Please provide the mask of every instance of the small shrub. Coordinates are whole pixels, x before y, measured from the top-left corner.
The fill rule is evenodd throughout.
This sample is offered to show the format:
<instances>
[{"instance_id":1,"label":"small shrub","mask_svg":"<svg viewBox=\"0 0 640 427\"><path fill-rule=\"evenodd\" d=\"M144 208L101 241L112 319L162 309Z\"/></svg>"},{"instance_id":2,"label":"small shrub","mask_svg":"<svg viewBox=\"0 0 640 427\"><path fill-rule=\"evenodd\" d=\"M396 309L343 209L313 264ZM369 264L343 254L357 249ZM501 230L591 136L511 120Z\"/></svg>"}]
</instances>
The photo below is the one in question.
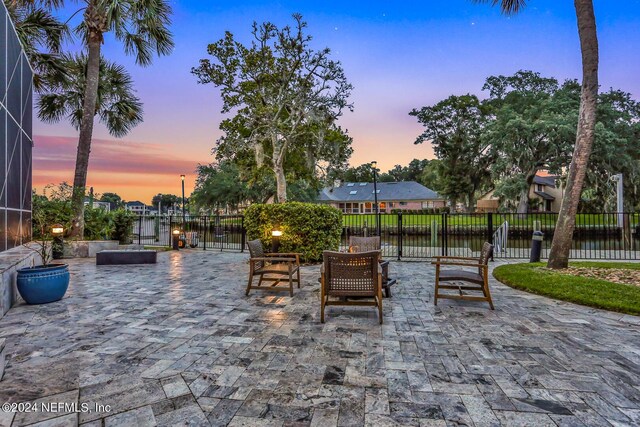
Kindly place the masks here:
<instances>
[{"instance_id":1,"label":"small shrub","mask_svg":"<svg viewBox=\"0 0 640 427\"><path fill-rule=\"evenodd\" d=\"M84 238L86 240L106 240L110 238L114 230L113 214L100 208L93 208L85 207L84 217L85 221Z\"/></svg>"},{"instance_id":2,"label":"small shrub","mask_svg":"<svg viewBox=\"0 0 640 427\"><path fill-rule=\"evenodd\" d=\"M331 206L308 203L291 202L282 204L253 204L245 212L244 224L247 232L247 240L260 239L268 253L271 246L272 240L271 232L276 226L284 233L280 238L280 252L299 252L304 261L321 261L323 250L338 250L342 231L342 213L337 209Z\"/></svg>"},{"instance_id":3,"label":"small shrub","mask_svg":"<svg viewBox=\"0 0 640 427\"><path fill-rule=\"evenodd\" d=\"M113 230L111 234L111 239L118 240L120 244L127 244L131 243L132 233L132 228L137 216L130 212L123 209L118 209L110 212L113 223Z\"/></svg>"}]
</instances>

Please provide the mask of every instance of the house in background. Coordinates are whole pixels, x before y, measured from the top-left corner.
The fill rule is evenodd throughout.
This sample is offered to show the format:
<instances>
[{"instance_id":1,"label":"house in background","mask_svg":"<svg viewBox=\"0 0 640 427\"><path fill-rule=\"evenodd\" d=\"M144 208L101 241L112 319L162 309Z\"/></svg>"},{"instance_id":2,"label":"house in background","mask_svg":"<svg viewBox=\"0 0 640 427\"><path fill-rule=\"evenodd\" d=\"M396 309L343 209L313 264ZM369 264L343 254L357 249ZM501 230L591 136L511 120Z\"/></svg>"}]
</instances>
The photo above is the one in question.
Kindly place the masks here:
<instances>
[{"instance_id":1,"label":"house in background","mask_svg":"<svg viewBox=\"0 0 640 427\"><path fill-rule=\"evenodd\" d=\"M548 212L555 213L559 212L563 196L563 192L558 183L559 176L551 175L546 175L542 173L535 176L532 184L529 190L530 208L530 212ZM477 200L476 212L497 212L500 203L498 198L494 196L494 191L492 190Z\"/></svg>"},{"instance_id":2,"label":"house in background","mask_svg":"<svg viewBox=\"0 0 640 427\"><path fill-rule=\"evenodd\" d=\"M430 189L416 182L408 181L404 182L389 182L377 183L377 197L380 213L387 213L397 209L402 210L415 210L433 208L441 208L446 206L446 200ZM333 187L326 187L320 193L318 199L319 203L326 203L339 209L344 213L365 214L374 212L374 183L354 182L356 183L341 183Z\"/></svg>"}]
</instances>

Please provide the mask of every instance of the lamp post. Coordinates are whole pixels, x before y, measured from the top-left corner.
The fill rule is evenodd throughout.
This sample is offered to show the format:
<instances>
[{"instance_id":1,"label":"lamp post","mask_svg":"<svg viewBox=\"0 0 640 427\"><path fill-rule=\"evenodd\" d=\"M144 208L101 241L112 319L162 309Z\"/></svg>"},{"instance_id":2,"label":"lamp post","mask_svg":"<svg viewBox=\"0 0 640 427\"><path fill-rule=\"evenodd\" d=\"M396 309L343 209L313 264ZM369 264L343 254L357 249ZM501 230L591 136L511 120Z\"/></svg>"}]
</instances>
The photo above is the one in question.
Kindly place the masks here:
<instances>
[{"instance_id":1,"label":"lamp post","mask_svg":"<svg viewBox=\"0 0 640 427\"><path fill-rule=\"evenodd\" d=\"M185 182L185 175L183 174L181 175L180 175L182 183L182 207L183 231L185 228L186 221L185 218L185 192L184 188Z\"/></svg>"},{"instance_id":2,"label":"lamp post","mask_svg":"<svg viewBox=\"0 0 640 427\"><path fill-rule=\"evenodd\" d=\"M61 259L63 256L63 237L62 237L64 230L63 225L56 224L51 227L51 232L53 236L52 249L52 259Z\"/></svg>"},{"instance_id":3,"label":"lamp post","mask_svg":"<svg viewBox=\"0 0 640 427\"><path fill-rule=\"evenodd\" d=\"M381 234L379 215L378 201L377 194L377 161L371 161L371 167L373 172L374 194L374 210L376 222L376 227L377 235L380 236Z\"/></svg>"}]
</instances>

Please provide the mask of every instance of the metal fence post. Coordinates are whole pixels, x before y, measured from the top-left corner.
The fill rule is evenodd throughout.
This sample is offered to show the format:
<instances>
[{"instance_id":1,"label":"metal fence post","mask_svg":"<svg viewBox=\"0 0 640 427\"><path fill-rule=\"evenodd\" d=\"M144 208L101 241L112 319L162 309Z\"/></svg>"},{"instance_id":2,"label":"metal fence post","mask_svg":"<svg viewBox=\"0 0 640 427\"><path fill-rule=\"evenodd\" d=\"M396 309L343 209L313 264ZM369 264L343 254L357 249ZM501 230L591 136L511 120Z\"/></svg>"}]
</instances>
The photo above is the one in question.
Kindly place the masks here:
<instances>
[{"instance_id":1,"label":"metal fence post","mask_svg":"<svg viewBox=\"0 0 640 427\"><path fill-rule=\"evenodd\" d=\"M142 215L139 215L138 222L138 245L141 245L142 224Z\"/></svg>"},{"instance_id":2,"label":"metal fence post","mask_svg":"<svg viewBox=\"0 0 640 427\"><path fill-rule=\"evenodd\" d=\"M242 215L241 218L241 252L245 252L244 251L246 236L246 231L244 225L244 215Z\"/></svg>"},{"instance_id":3,"label":"metal fence post","mask_svg":"<svg viewBox=\"0 0 640 427\"><path fill-rule=\"evenodd\" d=\"M447 240L448 234L448 220L447 213L445 212L443 213L442 214L442 229L441 233L442 233L441 243L442 247L442 251L441 255L444 256L448 256L448 244Z\"/></svg>"},{"instance_id":4,"label":"metal fence post","mask_svg":"<svg viewBox=\"0 0 640 427\"><path fill-rule=\"evenodd\" d=\"M203 240L203 250L207 251L206 250L206 246L207 240L206 241L207 229L207 222L208 216L203 216L200 221L201 225L201 229Z\"/></svg>"},{"instance_id":5,"label":"metal fence post","mask_svg":"<svg viewBox=\"0 0 640 427\"><path fill-rule=\"evenodd\" d=\"M493 244L493 218L493 214L489 212L487 212L487 241L491 244Z\"/></svg>"},{"instance_id":6,"label":"metal fence post","mask_svg":"<svg viewBox=\"0 0 640 427\"><path fill-rule=\"evenodd\" d=\"M398 239L397 237L398 244L398 248L397 259L399 262L402 256L403 238L403 230L402 215L402 211L398 211L397 226Z\"/></svg>"}]
</instances>

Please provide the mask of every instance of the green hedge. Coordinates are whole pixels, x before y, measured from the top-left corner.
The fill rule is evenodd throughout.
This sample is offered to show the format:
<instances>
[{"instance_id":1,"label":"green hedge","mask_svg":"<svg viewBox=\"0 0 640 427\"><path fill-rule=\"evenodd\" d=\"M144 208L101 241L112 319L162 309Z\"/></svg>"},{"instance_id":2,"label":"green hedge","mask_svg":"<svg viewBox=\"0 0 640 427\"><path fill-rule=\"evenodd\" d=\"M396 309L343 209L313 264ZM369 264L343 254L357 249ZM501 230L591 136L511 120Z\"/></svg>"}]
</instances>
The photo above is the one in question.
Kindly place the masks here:
<instances>
[{"instance_id":1,"label":"green hedge","mask_svg":"<svg viewBox=\"0 0 640 427\"><path fill-rule=\"evenodd\" d=\"M282 204L253 204L245 212L244 222L248 240L260 239L268 253L271 249L271 231L277 226L283 233L280 242L280 252L299 252L305 262L320 261L324 250L338 250L342 231L342 213L337 209L329 206L309 203L290 202Z\"/></svg>"}]
</instances>

